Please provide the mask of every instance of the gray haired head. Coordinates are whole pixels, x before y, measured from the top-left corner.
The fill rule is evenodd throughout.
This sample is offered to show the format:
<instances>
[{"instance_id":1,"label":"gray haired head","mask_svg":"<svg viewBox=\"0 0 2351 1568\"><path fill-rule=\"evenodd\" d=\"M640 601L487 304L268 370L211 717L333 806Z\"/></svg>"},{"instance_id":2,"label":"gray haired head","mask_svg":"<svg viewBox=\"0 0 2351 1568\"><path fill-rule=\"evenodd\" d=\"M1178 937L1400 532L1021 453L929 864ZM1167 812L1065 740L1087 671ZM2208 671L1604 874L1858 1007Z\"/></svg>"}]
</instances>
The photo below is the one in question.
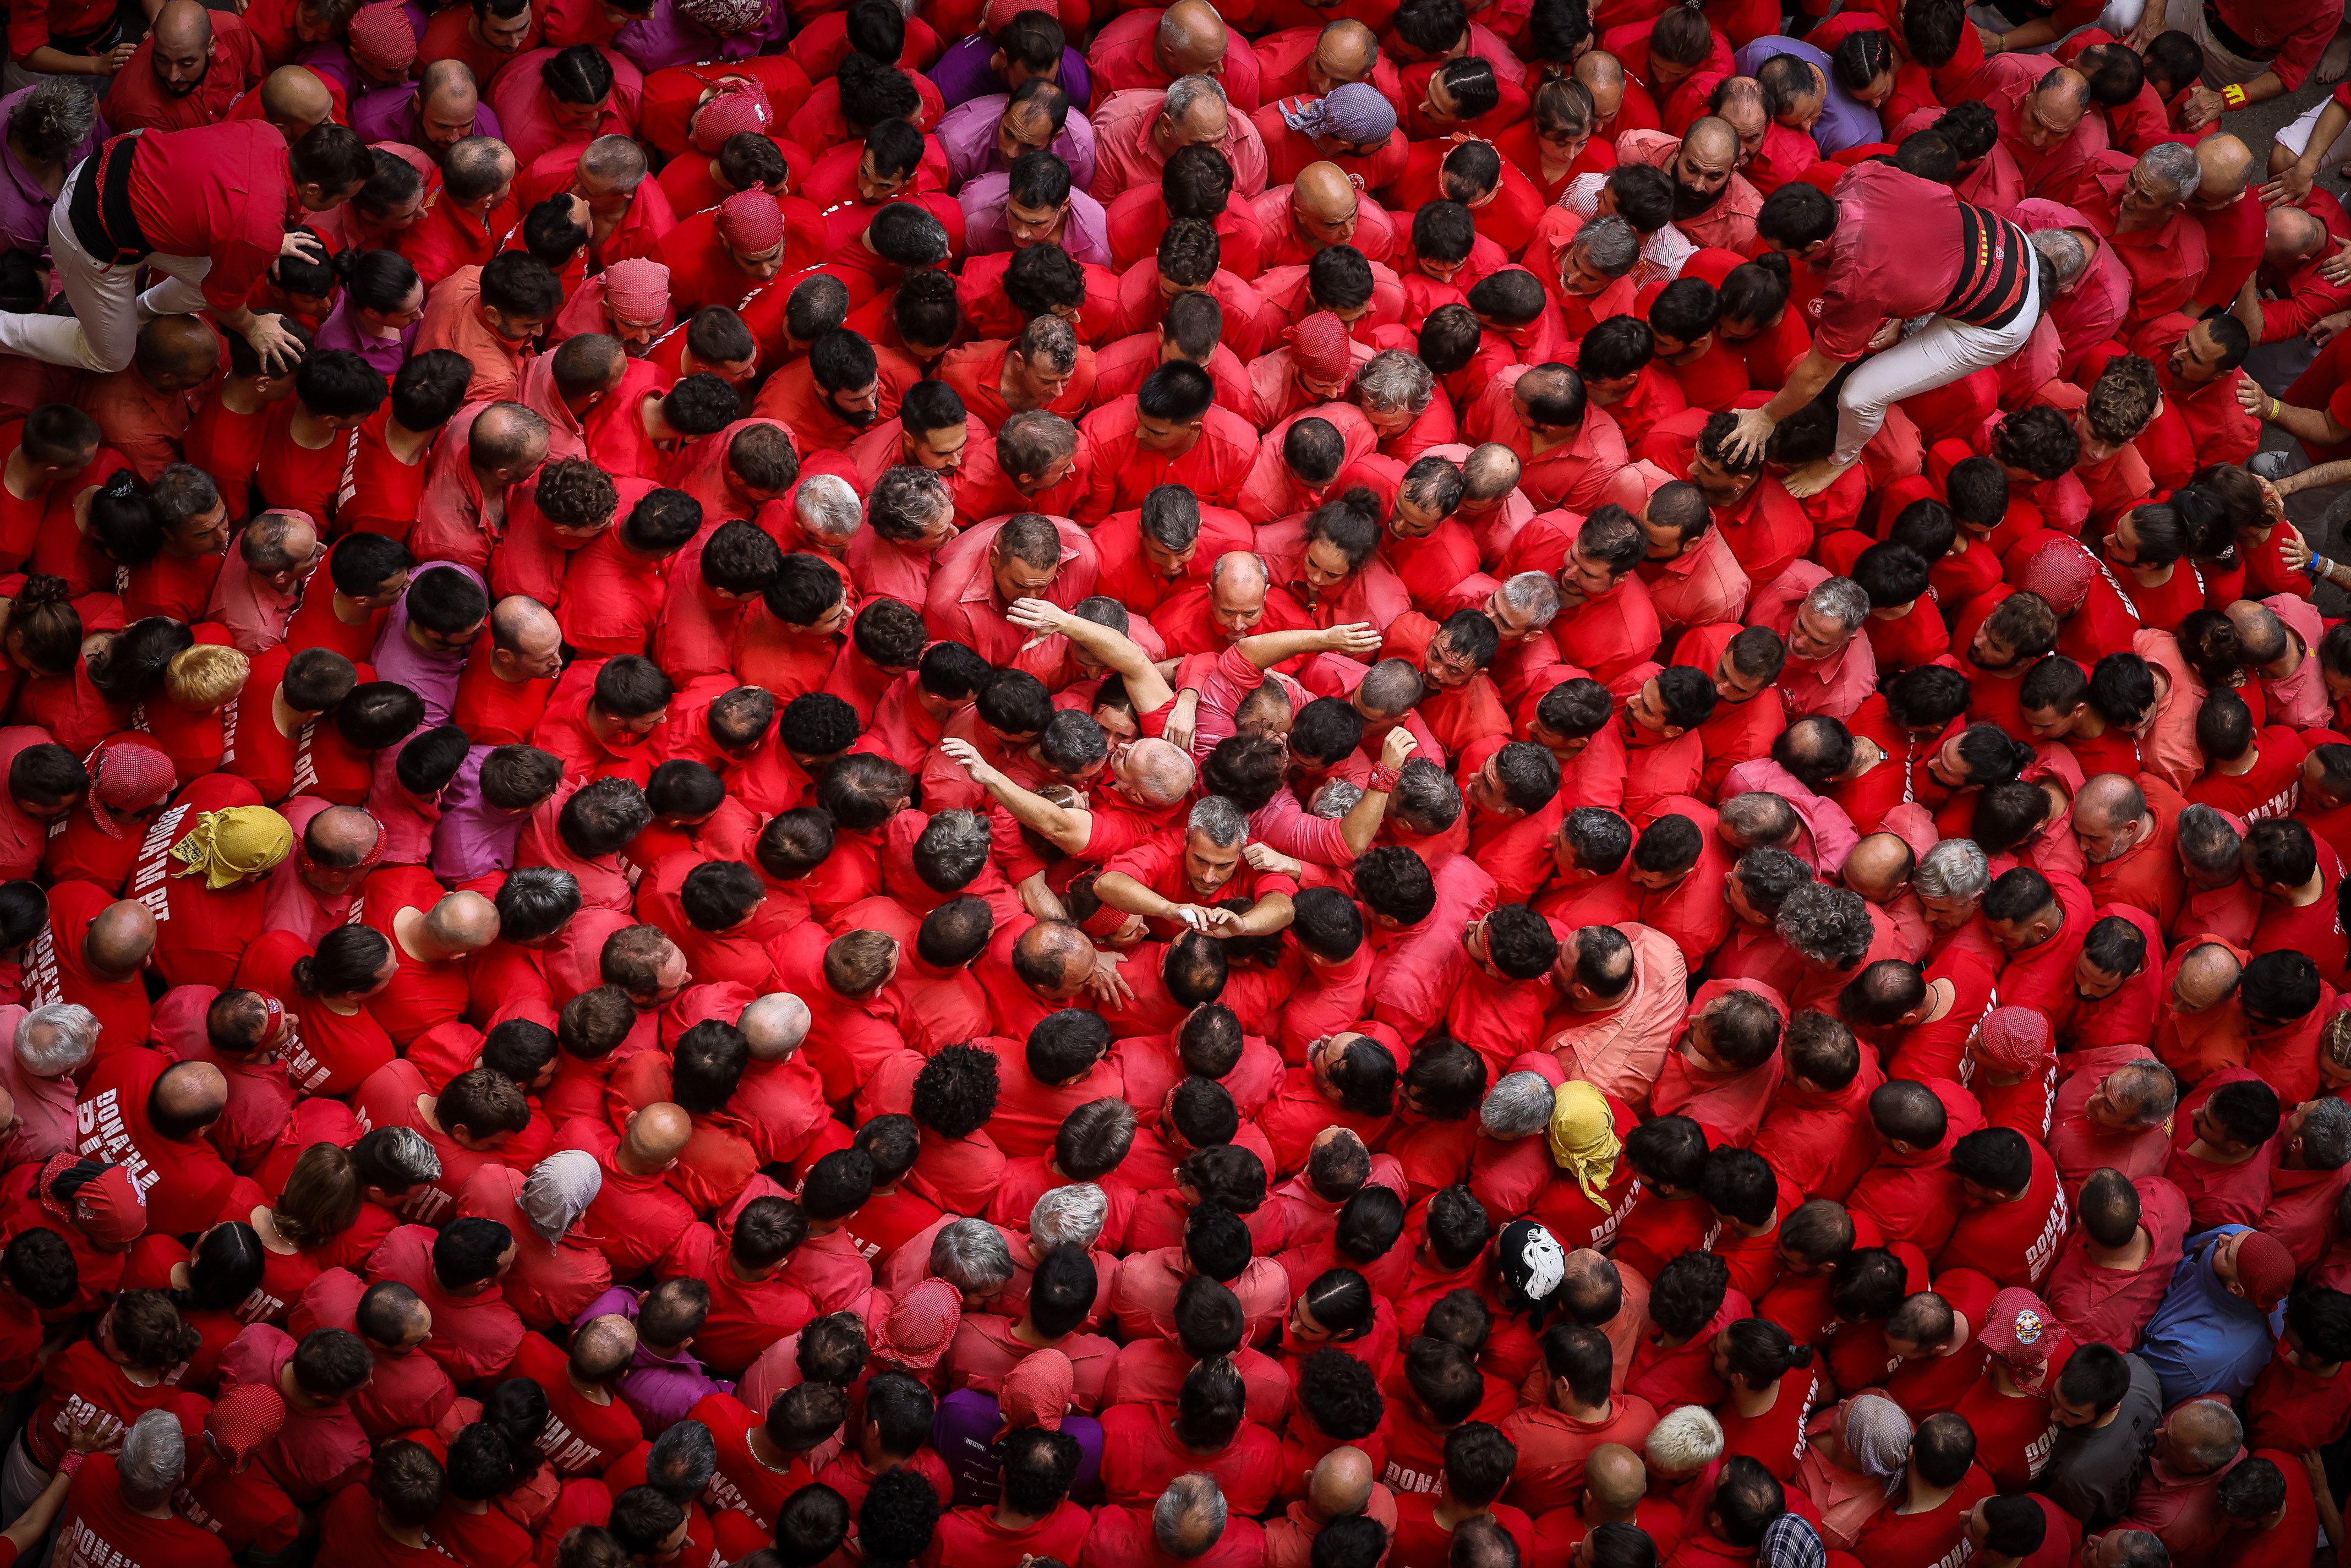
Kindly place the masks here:
<instances>
[{"instance_id":1,"label":"gray haired head","mask_svg":"<svg viewBox=\"0 0 2351 1568\"><path fill-rule=\"evenodd\" d=\"M1631 224L1621 216L1606 215L1589 220L1576 235L1573 248L1581 249L1588 265L1595 271L1613 278L1621 277L1630 271L1640 256L1640 240Z\"/></svg>"},{"instance_id":2,"label":"gray haired head","mask_svg":"<svg viewBox=\"0 0 2351 1568\"><path fill-rule=\"evenodd\" d=\"M178 1485L185 1469L186 1445L179 1417L169 1410L151 1410L140 1416L124 1436L117 1464L121 1486L130 1492L152 1498L168 1494Z\"/></svg>"},{"instance_id":3,"label":"gray haired head","mask_svg":"<svg viewBox=\"0 0 2351 1568\"><path fill-rule=\"evenodd\" d=\"M1839 576L1826 579L1813 589L1804 599L1804 608L1836 619L1848 634L1861 628L1870 613L1870 603L1865 591L1851 578Z\"/></svg>"},{"instance_id":4,"label":"gray haired head","mask_svg":"<svg viewBox=\"0 0 2351 1568\"><path fill-rule=\"evenodd\" d=\"M30 1075L51 1080L77 1071L92 1058L102 1029L92 1010L78 1004L57 1003L34 1009L18 1020L15 1046L17 1061Z\"/></svg>"},{"instance_id":5,"label":"gray haired head","mask_svg":"<svg viewBox=\"0 0 2351 1568\"><path fill-rule=\"evenodd\" d=\"M1201 798L1192 808L1187 820L1187 831L1204 835L1217 848L1234 848L1246 841L1249 828L1247 816L1236 803L1225 796L1208 795Z\"/></svg>"},{"instance_id":6,"label":"gray haired head","mask_svg":"<svg viewBox=\"0 0 2351 1568\"><path fill-rule=\"evenodd\" d=\"M951 1221L934 1238L929 1257L929 1272L955 1285L968 1297L993 1294L1014 1277L1014 1265L1001 1233L985 1219L963 1218Z\"/></svg>"},{"instance_id":7,"label":"gray haired head","mask_svg":"<svg viewBox=\"0 0 2351 1568\"><path fill-rule=\"evenodd\" d=\"M1924 897L1960 904L1981 896L1990 884L1989 862L1982 850L1970 840L1948 838L1933 847L1919 861L1912 874L1913 888Z\"/></svg>"},{"instance_id":8,"label":"gray haired head","mask_svg":"<svg viewBox=\"0 0 2351 1568\"><path fill-rule=\"evenodd\" d=\"M1505 1075L1489 1091L1479 1108L1481 1128L1490 1136L1506 1141L1526 1138L1544 1130L1549 1124L1555 1102L1555 1089L1542 1074L1532 1071L1517 1071Z\"/></svg>"},{"instance_id":9,"label":"gray haired head","mask_svg":"<svg viewBox=\"0 0 2351 1568\"><path fill-rule=\"evenodd\" d=\"M1196 1470L1169 1481L1153 1509L1154 1535L1160 1549L1169 1556L1184 1562L1197 1559L1214 1548L1224 1533L1228 1518L1228 1504L1217 1481L1210 1476Z\"/></svg>"},{"instance_id":10,"label":"gray haired head","mask_svg":"<svg viewBox=\"0 0 2351 1568\"><path fill-rule=\"evenodd\" d=\"M1039 1197L1030 1215L1030 1238L1037 1247L1046 1249L1067 1243L1091 1249L1101 1234L1107 1218L1108 1202L1105 1191L1092 1182L1069 1184L1050 1189Z\"/></svg>"}]
</instances>

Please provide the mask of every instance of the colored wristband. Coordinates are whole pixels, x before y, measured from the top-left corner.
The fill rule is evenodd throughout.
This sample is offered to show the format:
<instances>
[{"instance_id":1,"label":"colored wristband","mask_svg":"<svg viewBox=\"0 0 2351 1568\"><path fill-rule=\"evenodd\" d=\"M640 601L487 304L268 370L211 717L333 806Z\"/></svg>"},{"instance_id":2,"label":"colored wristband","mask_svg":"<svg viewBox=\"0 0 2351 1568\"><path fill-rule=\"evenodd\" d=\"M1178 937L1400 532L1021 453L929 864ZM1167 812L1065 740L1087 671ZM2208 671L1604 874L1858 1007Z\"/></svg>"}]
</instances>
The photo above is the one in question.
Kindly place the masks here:
<instances>
[{"instance_id":1,"label":"colored wristband","mask_svg":"<svg viewBox=\"0 0 2351 1568\"><path fill-rule=\"evenodd\" d=\"M1398 769L1379 763L1372 768L1368 787L1370 790L1377 792L1392 792L1398 780Z\"/></svg>"},{"instance_id":2,"label":"colored wristband","mask_svg":"<svg viewBox=\"0 0 2351 1568\"><path fill-rule=\"evenodd\" d=\"M80 1450L68 1448L61 1458L57 1467L57 1474L69 1478L74 1476L89 1456Z\"/></svg>"},{"instance_id":3,"label":"colored wristband","mask_svg":"<svg viewBox=\"0 0 2351 1568\"><path fill-rule=\"evenodd\" d=\"M2246 91L2241 84L2231 83L2223 87L2220 91L2224 101L2231 108L2240 108L2244 106L2247 100Z\"/></svg>"}]
</instances>

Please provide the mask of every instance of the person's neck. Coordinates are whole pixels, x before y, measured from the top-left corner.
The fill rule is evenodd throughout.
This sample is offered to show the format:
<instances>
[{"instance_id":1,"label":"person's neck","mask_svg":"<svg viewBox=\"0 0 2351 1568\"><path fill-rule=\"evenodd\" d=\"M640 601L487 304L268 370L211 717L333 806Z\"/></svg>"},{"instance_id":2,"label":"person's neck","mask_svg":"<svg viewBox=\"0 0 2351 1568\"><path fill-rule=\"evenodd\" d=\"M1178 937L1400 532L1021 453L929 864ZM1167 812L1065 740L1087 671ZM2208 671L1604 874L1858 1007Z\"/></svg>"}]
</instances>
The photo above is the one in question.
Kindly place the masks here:
<instances>
[{"instance_id":1,"label":"person's neck","mask_svg":"<svg viewBox=\"0 0 2351 1568\"><path fill-rule=\"evenodd\" d=\"M1460 1502L1447 1489L1433 1510L1433 1522L1449 1534L1469 1521L1490 1516L1490 1506L1473 1507Z\"/></svg>"},{"instance_id":2,"label":"person's neck","mask_svg":"<svg viewBox=\"0 0 2351 1568\"><path fill-rule=\"evenodd\" d=\"M412 431L394 419L387 421L384 433L384 444L395 458L404 465L413 465L421 461L431 444L436 431Z\"/></svg>"},{"instance_id":3,"label":"person's neck","mask_svg":"<svg viewBox=\"0 0 2351 1568\"><path fill-rule=\"evenodd\" d=\"M4 484L9 495L19 500L30 500L48 487L49 481L37 476L21 445L9 455L4 469L0 469L0 484Z\"/></svg>"},{"instance_id":4,"label":"person's neck","mask_svg":"<svg viewBox=\"0 0 2351 1568\"><path fill-rule=\"evenodd\" d=\"M2283 902L2291 907L2304 907L2316 903L2325 891L2324 873L2315 873L2308 882L2284 896Z\"/></svg>"},{"instance_id":5,"label":"person's neck","mask_svg":"<svg viewBox=\"0 0 2351 1568\"><path fill-rule=\"evenodd\" d=\"M322 451L332 442L335 433L326 419L298 402L289 423L289 433L295 444L305 451Z\"/></svg>"},{"instance_id":6,"label":"person's neck","mask_svg":"<svg viewBox=\"0 0 2351 1568\"><path fill-rule=\"evenodd\" d=\"M1731 1395L1735 1406L1743 1417L1753 1419L1774 1408L1780 1390L1781 1380L1776 1379L1760 1389L1750 1388L1742 1381L1731 1386Z\"/></svg>"},{"instance_id":7,"label":"person's neck","mask_svg":"<svg viewBox=\"0 0 2351 1568\"><path fill-rule=\"evenodd\" d=\"M424 1550L427 1543L426 1531L421 1527L402 1526L395 1523L380 1505L376 1511L377 1524L384 1534L392 1540L413 1550Z\"/></svg>"},{"instance_id":8,"label":"person's neck","mask_svg":"<svg viewBox=\"0 0 2351 1568\"><path fill-rule=\"evenodd\" d=\"M2203 1138L2199 1137L2191 1142L2185 1152L2191 1156L2214 1165L2233 1166L2244 1164L2260 1152L2260 1145L2233 1155L2224 1153Z\"/></svg>"},{"instance_id":9,"label":"person's neck","mask_svg":"<svg viewBox=\"0 0 2351 1568\"><path fill-rule=\"evenodd\" d=\"M582 1380L567 1366L566 1376L572 1389L581 1397L596 1406L610 1406L613 1397L610 1390L601 1384Z\"/></svg>"},{"instance_id":10,"label":"person's neck","mask_svg":"<svg viewBox=\"0 0 2351 1568\"><path fill-rule=\"evenodd\" d=\"M1898 1513L1913 1515L1933 1511L1949 1499L1957 1488L1933 1486L1921 1481L1913 1466L1907 1483L1907 1494L1904 1505L1897 1510Z\"/></svg>"},{"instance_id":11,"label":"person's neck","mask_svg":"<svg viewBox=\"0 0 2351 1568\"><path fill-rule=\"evenodd\" d=\"M2241 776L2248 773L2259 764L2261 754L2258 745L2251 745L2241 757L2232 761L2217 761L2213 764L2214 771L2225 776Z\"/></svg>"},{"instance_id":12,"label":"person's neck","mask_svg":"<svg viewBox=\"0 0 2351 1568\"><path fill-rule=\"evenodd\" d=\"M282 685L272 693L271 708L273 721L280 735L288 738L293 737L308 716L300 710L294 709L286 702Z\"/></svg>"},{"instance_id":13,"label":"person's neck","mask_svg":"<svg viewBox=\"0 0 2351 1568\"><path fill-rule=\"evenodd\" d=\"M1015 1509L1007 1501L1000 1501L994 1511L993 1520L1001 1528L1008 1531L1018 1531L1033 1527L1050 1515L1031 1515Z\"/></svg>"}]
</instances>

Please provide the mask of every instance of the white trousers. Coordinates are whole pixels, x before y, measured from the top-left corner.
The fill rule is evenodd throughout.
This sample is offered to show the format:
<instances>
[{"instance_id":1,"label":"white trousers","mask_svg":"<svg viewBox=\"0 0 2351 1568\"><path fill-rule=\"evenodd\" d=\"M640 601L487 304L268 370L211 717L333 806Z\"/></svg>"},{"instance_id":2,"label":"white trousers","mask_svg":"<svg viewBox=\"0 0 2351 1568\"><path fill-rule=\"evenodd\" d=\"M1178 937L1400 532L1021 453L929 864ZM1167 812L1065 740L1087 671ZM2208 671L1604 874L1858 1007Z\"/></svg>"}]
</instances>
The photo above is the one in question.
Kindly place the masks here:
<instances>
[{"instance_id":1,"label":"white trousers","mask_svg":"<svg viewBox=\"0 0 2351 1568\"><path fill-rule=\"evenodd\" d=\"M2028 248L2025 302L2010 324L1998 329L1968 325L1938 315L1922 330L1862 363L1845 382L1839 394L1838 440L1833 461L1842 464L1854 461L1883 424L1887 406L1909 396L1945 385L1979 370L1998 364L2025 347L2039 319L2038 270Z\"/></svg>"},{"instance_id":2,"label":"white trousers","mask_svg":"<svg viewBox=\"0 0 2351 1568\"><path fill-rule=\"evenodd\" d=\"M53 364L110 372L131 365L140 328L155 316L193 313L206 307L200 285L213 265L209 257L152 254L141 261L110 266L99 262L84 250L69 216L77 183L89 165L69 172L50 214L49 228L50 254L75 313L73 318L0 313L0 349ZM136 285L141 264L168 276L141 295Z\"/></svg>"},{"instance_id":3,"label":"white trousers","mask_svg":"<svg viewBox=\"0 0 2351 1568\"><path fill-rule=\"evenodd\" d=\"M2275 142L2298 158L2305 153L2320 116L2332 99L2324 98L2275 135ZM2322 155L2319 172L2341 167L2351 161L2351 128L2347 128Z\"/></svg>"}]
</instances>

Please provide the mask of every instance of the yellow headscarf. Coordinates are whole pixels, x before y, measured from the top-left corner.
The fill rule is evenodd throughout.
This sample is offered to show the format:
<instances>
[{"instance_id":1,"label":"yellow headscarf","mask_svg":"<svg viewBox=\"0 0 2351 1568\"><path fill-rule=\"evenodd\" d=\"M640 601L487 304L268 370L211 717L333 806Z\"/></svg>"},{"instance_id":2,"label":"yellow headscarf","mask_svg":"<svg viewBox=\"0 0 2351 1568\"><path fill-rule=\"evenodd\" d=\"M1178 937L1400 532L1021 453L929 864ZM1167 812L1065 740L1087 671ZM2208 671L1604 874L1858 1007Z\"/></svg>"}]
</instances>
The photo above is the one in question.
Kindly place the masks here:
<instances>
[{"instance_id":1,"label":"yellow headscarf","mask_svg":"<svg viewBox=\"0 0 2351 1568\"><path fill-rule=\"evenodd\" d=\"M203 813L193 829L173 846L171 855L183 865L171 874L181 877L204 872L210 890L227 888L274 868L287 857L294 844L291 827L285 818L267 807L249 806Z\"/></svg>"},{"instance_id":2,"label":"yellow headscarf","mask_svg":"<svg viewBox=\"0 0 2351 1568\"><path fill-rule=\"evenodd\" d=\"M1589 1083L1575 1080L1556 1090L1552 1113L1545 1134L1554 1165L1573 1176L1586 1197L1604 1211L1609 1207L1604 1191L1614 1175L1622 1145L1614 1131L1614 1115L1604 1095Z\"/></svg>"}]
</instances>

